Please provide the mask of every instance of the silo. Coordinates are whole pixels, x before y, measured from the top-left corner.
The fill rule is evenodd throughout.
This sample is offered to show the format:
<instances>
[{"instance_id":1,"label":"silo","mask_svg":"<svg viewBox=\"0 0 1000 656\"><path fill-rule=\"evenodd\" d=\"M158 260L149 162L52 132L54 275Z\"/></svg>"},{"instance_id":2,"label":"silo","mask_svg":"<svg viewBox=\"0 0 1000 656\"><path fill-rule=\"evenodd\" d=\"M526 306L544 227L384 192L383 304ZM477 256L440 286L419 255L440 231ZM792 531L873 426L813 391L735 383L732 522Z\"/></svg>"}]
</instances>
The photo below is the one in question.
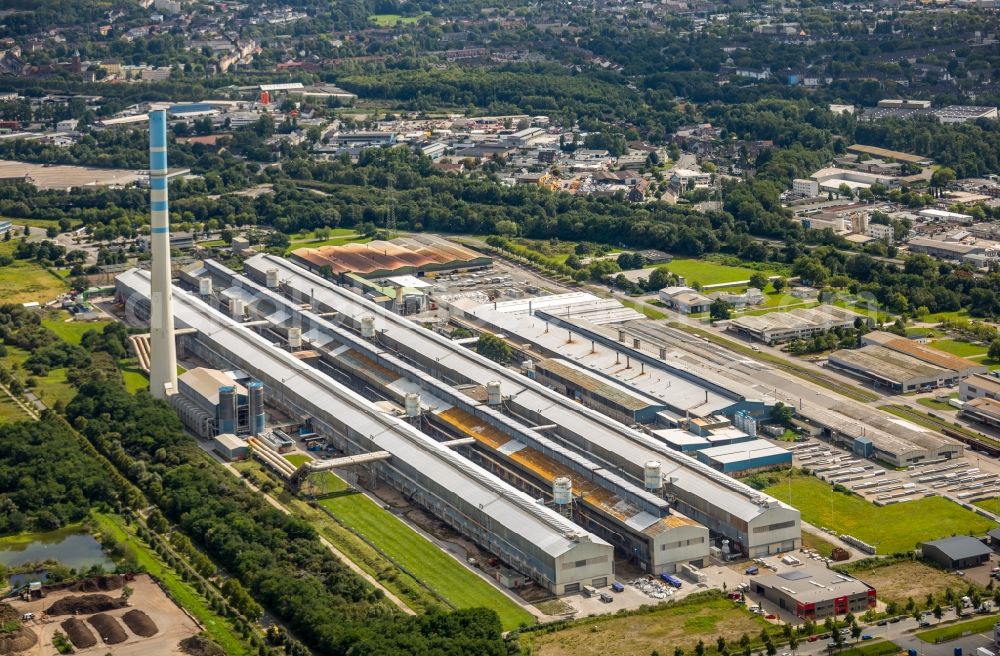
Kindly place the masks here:
<instances>
[{"instance_id":1,"label":"silo","mask_svg":"<svg viewBox=\"0 0 1000 656\"><path fill-rule=\"evenodd\" d=\"M421 412L420 405L420 396L416 393L410 392L405 395L405 412L406 416L411 418L419 416Z\"/></svg>"},{"instance_id":2,"label":"silo","mask_svg":"<svg viewBox=\"0 0 1000 656\"><path fill-rule=\"evenodd\" d=\"M300 327L289 327L287 336L288 344L291 349L296 349L301 347L302 343L302 331Z\"/></svg>"},{"instance_id":3,"label":"silo","mask_svg":"<svg viewBox=\"0 0 1000 656\"><path fill-rule=\"evenodd\" d=\"M242 321L245 313L245 305L243 300L235 298L231 298L229 301L229 309L231 318L238 321Z\"/></svg>"},{"instance_id":4,"label":"silo","mask_svg":"<svg viewBox=\"0 0 1000 656\"><path fill-rule=\"evenodd\" d=\"M375 330L374 326L375 318L373 315L367 314L361 317L361 336L366 339L373 339L375 335Z\"/></svg>"},{"instance_id":5,"label":"silo","mask_svg":"<svg viewBox=\"0 0 1000 656\"><path fill-rule=\"evenodd\" d=\"M213 291L213 286L212 279L208 277L203 277L199 279L199 293L202 297L212 295Z\"/></svg>"},{"instance_id":6,"label":"silo","mask_svg":"<svg viewBox=\"0 0 1000 656\"><path fill-rule=\"evenodd\" d=\"M249 404L249 414L250 432L254 435L259 435L264 431L265 423L264 396L263 398L264 387L263 382L256 380L252 380L247 384Z\"/></svg>"},{"instance_id":7,"label":"silo","mask_svg":"<svg viewBox=\"0 0 1000 656\"><path fill-rule=\"evenodd\" d=\"M647 461L644 466L644 485L647 490L654 491L659 491L663 486L663 482L662 467L660 461Z\"/></svg>"},{"instance_id":8,"label":"silo","mask_svg":"<svg viewBox=\"0 0 1000 656\"><path fill-rule=\"evenodd\" d=\"M278 269L274 268L266 270L266 287L269 289L276 289L278 286Z\"/></svg>"},{"instance_id":9,"label":"silo","mask_svg":"<svg viewBox=\"0 0 1000 656\"><path fill-rule=\"evenodd\" d=\"M235 386L221 386L219 390L218 429L220 434L235 434L237 431L237 397Z\"/></svg>"},{"instance_id":10,"label":"silo","mask_svg":"<svg viewBox=\"0 0 1000 656\"><path fill-rule=\"evenodd\" d=\"M497 380L486 382L487 400L488 405L493 406L500 406L502 401L501 388L501 382Z\"/></svg>"},{"instance_id":11,"label":"silo","mask_svg":"<svg viewBox=\"0 0 1000 656\"><path fill-rule=\"evenodd\" d=\"M569 505L572 501L572 482L570 478L565 476L555 477L553 484L553 501L556 506L564 506Z\"/></svg>"}]
</instances>

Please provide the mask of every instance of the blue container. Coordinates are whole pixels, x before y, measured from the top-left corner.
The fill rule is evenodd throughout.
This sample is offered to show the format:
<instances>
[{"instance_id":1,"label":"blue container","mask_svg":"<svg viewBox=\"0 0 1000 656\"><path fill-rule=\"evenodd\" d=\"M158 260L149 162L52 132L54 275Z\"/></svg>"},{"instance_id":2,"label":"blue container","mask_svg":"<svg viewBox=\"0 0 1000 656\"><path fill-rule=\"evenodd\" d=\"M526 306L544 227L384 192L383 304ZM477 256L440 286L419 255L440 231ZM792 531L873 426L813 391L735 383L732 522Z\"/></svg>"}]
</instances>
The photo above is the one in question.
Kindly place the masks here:
<instances>
[{"instance_id":1,"label":"blue container","mask_svg":"<svg viewBox=\"0 0 1000 656\"><path fill-rule=\"evenodd\" d=\"M908 656L917 656L917 651L914 649L909 649L908 652Z\"/></svg>"},{"instance_id":2,"label":"blue container","mask_svg":"<svg viewBox=\"0 0 1000 656\"><path fill-rule=\"evenodd\" d=\"M962 656L962 647L955 647L954 650L954 656Z\"/></svg>"}]
</instances>

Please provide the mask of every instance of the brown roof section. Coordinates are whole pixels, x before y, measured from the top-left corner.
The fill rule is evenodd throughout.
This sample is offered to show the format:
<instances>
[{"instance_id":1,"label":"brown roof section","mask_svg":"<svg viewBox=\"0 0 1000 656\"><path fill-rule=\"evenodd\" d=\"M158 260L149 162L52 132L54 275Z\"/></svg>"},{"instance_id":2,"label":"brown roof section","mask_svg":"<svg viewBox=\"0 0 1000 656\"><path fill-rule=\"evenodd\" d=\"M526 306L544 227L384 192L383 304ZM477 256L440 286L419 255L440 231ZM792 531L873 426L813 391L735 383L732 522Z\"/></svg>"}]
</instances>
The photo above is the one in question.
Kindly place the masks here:
<instances>
[{"instance_id":1,"label":"brown roof section","mask_svg":"<svg viewBox=\"0 0 1000 656\"><path fill-rule=\"evenodd\" d=\"M958 372L978 368L982 371L986 369L985 365L978 362L951 354L890 333L885 333L880 331L866 336L872 341L892 350L909 355L933 365Z\"/></svg>"},{"instance_id":2,"label":"brown roof section","mask_svg":"<svg viewBox=\"0 0 1000 656\"><path fill-rule=\"evenodd\" d=\"M408 267L417 268L453 264L457 267L485 256L441 238L427 235L415 235L387 241L377 240L363 244L355 243L338 246L325 246L317 248L300 248L292 252L294 256L314 267L329 266L333 274L354 273L364 275L382 272L391 272Z\"/></svg>"}]
</instances>

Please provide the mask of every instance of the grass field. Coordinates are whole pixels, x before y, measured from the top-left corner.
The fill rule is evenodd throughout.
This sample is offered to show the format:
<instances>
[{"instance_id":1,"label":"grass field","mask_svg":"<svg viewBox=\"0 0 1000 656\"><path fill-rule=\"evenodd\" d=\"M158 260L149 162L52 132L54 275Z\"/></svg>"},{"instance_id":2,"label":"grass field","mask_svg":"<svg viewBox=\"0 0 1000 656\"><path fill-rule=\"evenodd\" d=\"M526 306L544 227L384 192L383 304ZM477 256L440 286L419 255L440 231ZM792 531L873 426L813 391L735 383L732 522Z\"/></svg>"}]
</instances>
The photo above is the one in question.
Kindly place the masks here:
<instances>
[{"instance_id":1,"label":"grass field","mask_svg":"<svg viewBox=\"0 0 1000 656\"><path fill-rule=\"evenodd\" d=\"M682 258L676 258L664 266L668 271L684 277L689 285L695 282L705 285L711 285L727 283L734 283L749 280L752 275L757 272L753 269L722 264L700 259ZM765 272L766 275L773 275L773 272Z\"/></svg>"},{"instance_id":2,"label":"grass field","mask_svg":"<svg viewBox=\"0 0 1000 656\"><path fill-rule=\"evenodd\" d=\"M618 299L623 305L643 314L649 319L660 320L667 318L666 314L651 307L646 304L628 300L626 299Z\"/></svg>"},{"instance_id":3,"label":"grass field","mask_svg":"<svg viewBox=\"0 0 1000 656\"><path fill-rule=\"evenodd\" d=\"M419 19L428 14L425 12L418 16L402 16L398 14L375 14L368 16L369 20L381 27L394 26L400 23L405 24L413 24L419 21Z\"/></svg>"},{"instance_id":4,"label":"grass field","mask_svg":"<svg viewBox=\"0 0 1000 656\"><path fill-rule=\"evenodd\" d=\"M298 240L292 240L286 252L287 253L299 248L317 248L327 246L339 246L351 243L367 243L371 241L371 237L363 236L347 229L346 234L339 236L334 236L328 239L319 240L314 238L308 237Z\"/></svg>"},{"instance_id":5,"label":"grass field","mask_svg":"<svg viewBox=\"0 0 1000 656\"><path fill-rule=\"evenodd\" d=\"M968 309L962 309L955 311L941 312L927 315L921 318L921 321L929 323L938 323L947 320L961 318L969 318Z\"/></svg>"},{"instance_id":6,"label":"grass field","mask_svg":"<svg viewBox=\"0 0 1000 656\"><path fill-rule=\"evenodd\" d=\"M203 626L206 633L225 650L226 655L248 655L252 653L239 634L231 624L211 610L206 599L197 592L192 585L184 581L177 572L168 566L161 559L147 544L136 536L133 527L127 526L120 517L98 513L94 513L93 518L99 532L113 536L115 540L128 546L135 555L139 565L162 583L173 600L192 614Z\"/></svg>"},{"instance_id":7,"label":"grass field","mask_svg":"<svg viewBox=\"0 0 1000 656\"><path fill-rule=\"evenodd\" d=\"M947 573L917 561L899 562L884 566L878 566L865 570L851 569L851 575L876 588L880 601L889 602L894 601L904 607L910 597L920 606L924 605L928 594L932 594L939 599L943 599L944 591L950 587L954 592L964 591L969 586L969 582L951 573Z\"/></svg>"},{"instance_id":8,"label":"grass field","mask_svg":"<svg viewBox=\"0 0 1000 656\"><path fill-rule=\"evenodd\" d=\"M282 456L292 464L297 467L313 459L309 456L304 454L286 454Z\"/></svg>"},{"instance_id":9,"label":"grass field","mask_svg":"<svg viewBox=\"0 0 1000 656\"><path fill-rule=\"evenodd\" d=\"M919 640L933 644L946 642L960 638L968 634L986 633L992 636L994 627L997 623L997 617L992 615L968 621L959 622L922 631L915 634Z\"/></svg>"},{"instance_id":10,"label":"grass field","mask_svg":"<svg viewBox=\"0 0 1000 656\"><path fill-rule=\"evenodd\" d=\"M391 558L457 608L489 607L497 612L505 630L534 623L534 617L490 584L483 580L389 512L384 510L363 494L349 494L323 499L317 502L345 524L375 544Z\"/></svg>"},{"instance_id":11,"label":"grass field","mask_svg":"<svg viewBox=\"0 0 1000 656\"><path fill-rule=\"evenodd\" d=\"M836 652L841 656L885 656L894 655L900 652L899 646L894 643L883 640L875 640L860 643L853 647Z\"/></svg>"},{"instance_id":12,"label":"grass field","mask_svg":"<svg viewBox=\"0 0 1000 656\"><path fill-rule=\"evenodd\" d=\"M34 378L36 384L30 389L49 407L60 399L66 404L75 395L76 391L66 380L67 369L63 368L52 369L44 376L34 376L28 371L20 367L29 356L29 351L13 346L7 346L8 355L0 360L8 367L18 366L13 373L23 383L29 378Z\"/></svg>"},{"instance_id":13,"label":"grass field","mask_svg":"<svg viewBox=\"0 0 1000 656\"><path fill-rule=\"evenodd\" d=\"M654 649L665 655L672 653L674 647L681 647L688 653L694 653L694 647L700 638L713 649L718 636L722 636L730 643L736 642L745 632L757 643L762 629L769 629L778 636L778 627L770 625L762 618L752 615L744 608L727 599L715 596L667 604L648 613L622 616L611 615L581 620L564 629L545 634L526 633L521 635L521 643L528 646L533 656L631 656L650 654Z\"/></svg>"},{"instance_id":14,"label":"grass field","mask_svg":"<svg viewBox=\"0 0 1000 656\"><path fill-rule=\"evenodd\" d=\"M119 361L119 367L121 371L127 391L132 394L134 394L141 390L147 390L149 384L147 375L131 360Z\"/></svg>"},{"instance_id":15,"label":"grass field","mask_svg":"<svg viewBox=\"0 0 1000 656\"><path fill-rule=\"evenodd\" d=\"M983 534L993 526L992 522L942 497L929 497L879 508L859 496L833 492L831 486L811 476L797 475L765 489L767 493L798 508L804 520L817 527L834 529L839 533L852 535L876 547L879 554L885 554L913 550L918 542L954 535Z\"/></svg>"},{"instance_id":16,"label":"grass field","mask_svg":"<svg viewBox=\"0 0 1000 656\"><path fill-rule=\"evenodd\" d=\"M34 262L19 260L7 266L0 267L0 298L6 303L23 303L35 301L42 303L48 302L67 290L67 285L64 280Z\"/></svg>"},{"instance_id":17,"label":"grass field","mask_svg":"<svg viewBox=\"0 0 1000 656\"><path fill-rule=\"evenodd\" d=\"M939 339L930 343L930 346L937 349L960 357L969 358L977 358L985 356L988 350L988 346L954 339Z\"/></svg>"},{"instance_id":18,"label":"grass field","mask_svg":"<svg viewBox=\"0 0 1000 656\"><path fill-rule=\"evenodd\" d=\"M972 504L994 514L1000 515L1000 497L995 497L991 498L983 499L977 501L973 501Z\"/></svg>"},{"instance_id":19,"label":"grass field","mask_svg":"<svg viewBox=\"0 0 1000 656\"><path fill-rule=\"evenodd\" d=\"M32 419L26 412L5 393L0 393L0 423L9 422L13 422Z\"/></svg>"},{"instance_id":20,"label":"grass field","mask_svg":"<svg viewBox=\"0 0 1000 656\"><path fill-rule=\"evenodd\" d=\"M825 557L832 557L832 553L834 545L816 534L803 530L801 534L803 547L812 548Z\"/></svg>"},{"instance_id":21,"label":"grass field","mask_svg":"<svg viewBox=\"0 0 1000 656\"><path fill-rule=\"evenodd\" d=\"M63 340L72 344L80 344L83 334L90 330L95 330L99 332L111 321L78 322L76 321L67 321L71 316L68 312L60 311L48 315L42 319L42 325L50 330Z\"/></svg>"},{"instance_id":22,"label":"grass field","mask_svg":"<svg viewBox=\"0 0 1000 656\"><path fill-rule=\"evenodd\" d=\"M941 412L956 412L959 410L946 402L943 402L931 397L922 397L917 399L917 403L936 411ZM951 398L957 398L958 394L956 393L950 394Z\"/></svg>"}]
</instances>

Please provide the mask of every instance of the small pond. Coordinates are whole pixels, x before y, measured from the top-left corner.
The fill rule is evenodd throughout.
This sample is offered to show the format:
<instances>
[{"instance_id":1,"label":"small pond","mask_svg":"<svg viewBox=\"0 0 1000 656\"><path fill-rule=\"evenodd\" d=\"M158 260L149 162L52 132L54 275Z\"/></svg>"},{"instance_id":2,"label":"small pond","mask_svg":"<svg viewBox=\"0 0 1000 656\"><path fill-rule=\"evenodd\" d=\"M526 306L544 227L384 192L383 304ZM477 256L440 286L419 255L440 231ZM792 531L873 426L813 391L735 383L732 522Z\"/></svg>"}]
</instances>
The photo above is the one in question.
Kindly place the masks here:
<instances>
[{"instance_id":1,"label":"small pond","mask_svg":"<svg viewBox=\"0 0 1000 656\"><path fill-rule=\"evenodd\" d=\"M80 527L76 526L45 533L21 534L0 539L0 564L13 568L29 563L53 560L67 567L79 570L87 569L95 565L100 565L111 572L116 565L102 550L100 545L96 539ZM37 574L12 575L10 582L14 584L26 582L20 579L44 580L45 576Z\"/></svg>"}]
</instances>

